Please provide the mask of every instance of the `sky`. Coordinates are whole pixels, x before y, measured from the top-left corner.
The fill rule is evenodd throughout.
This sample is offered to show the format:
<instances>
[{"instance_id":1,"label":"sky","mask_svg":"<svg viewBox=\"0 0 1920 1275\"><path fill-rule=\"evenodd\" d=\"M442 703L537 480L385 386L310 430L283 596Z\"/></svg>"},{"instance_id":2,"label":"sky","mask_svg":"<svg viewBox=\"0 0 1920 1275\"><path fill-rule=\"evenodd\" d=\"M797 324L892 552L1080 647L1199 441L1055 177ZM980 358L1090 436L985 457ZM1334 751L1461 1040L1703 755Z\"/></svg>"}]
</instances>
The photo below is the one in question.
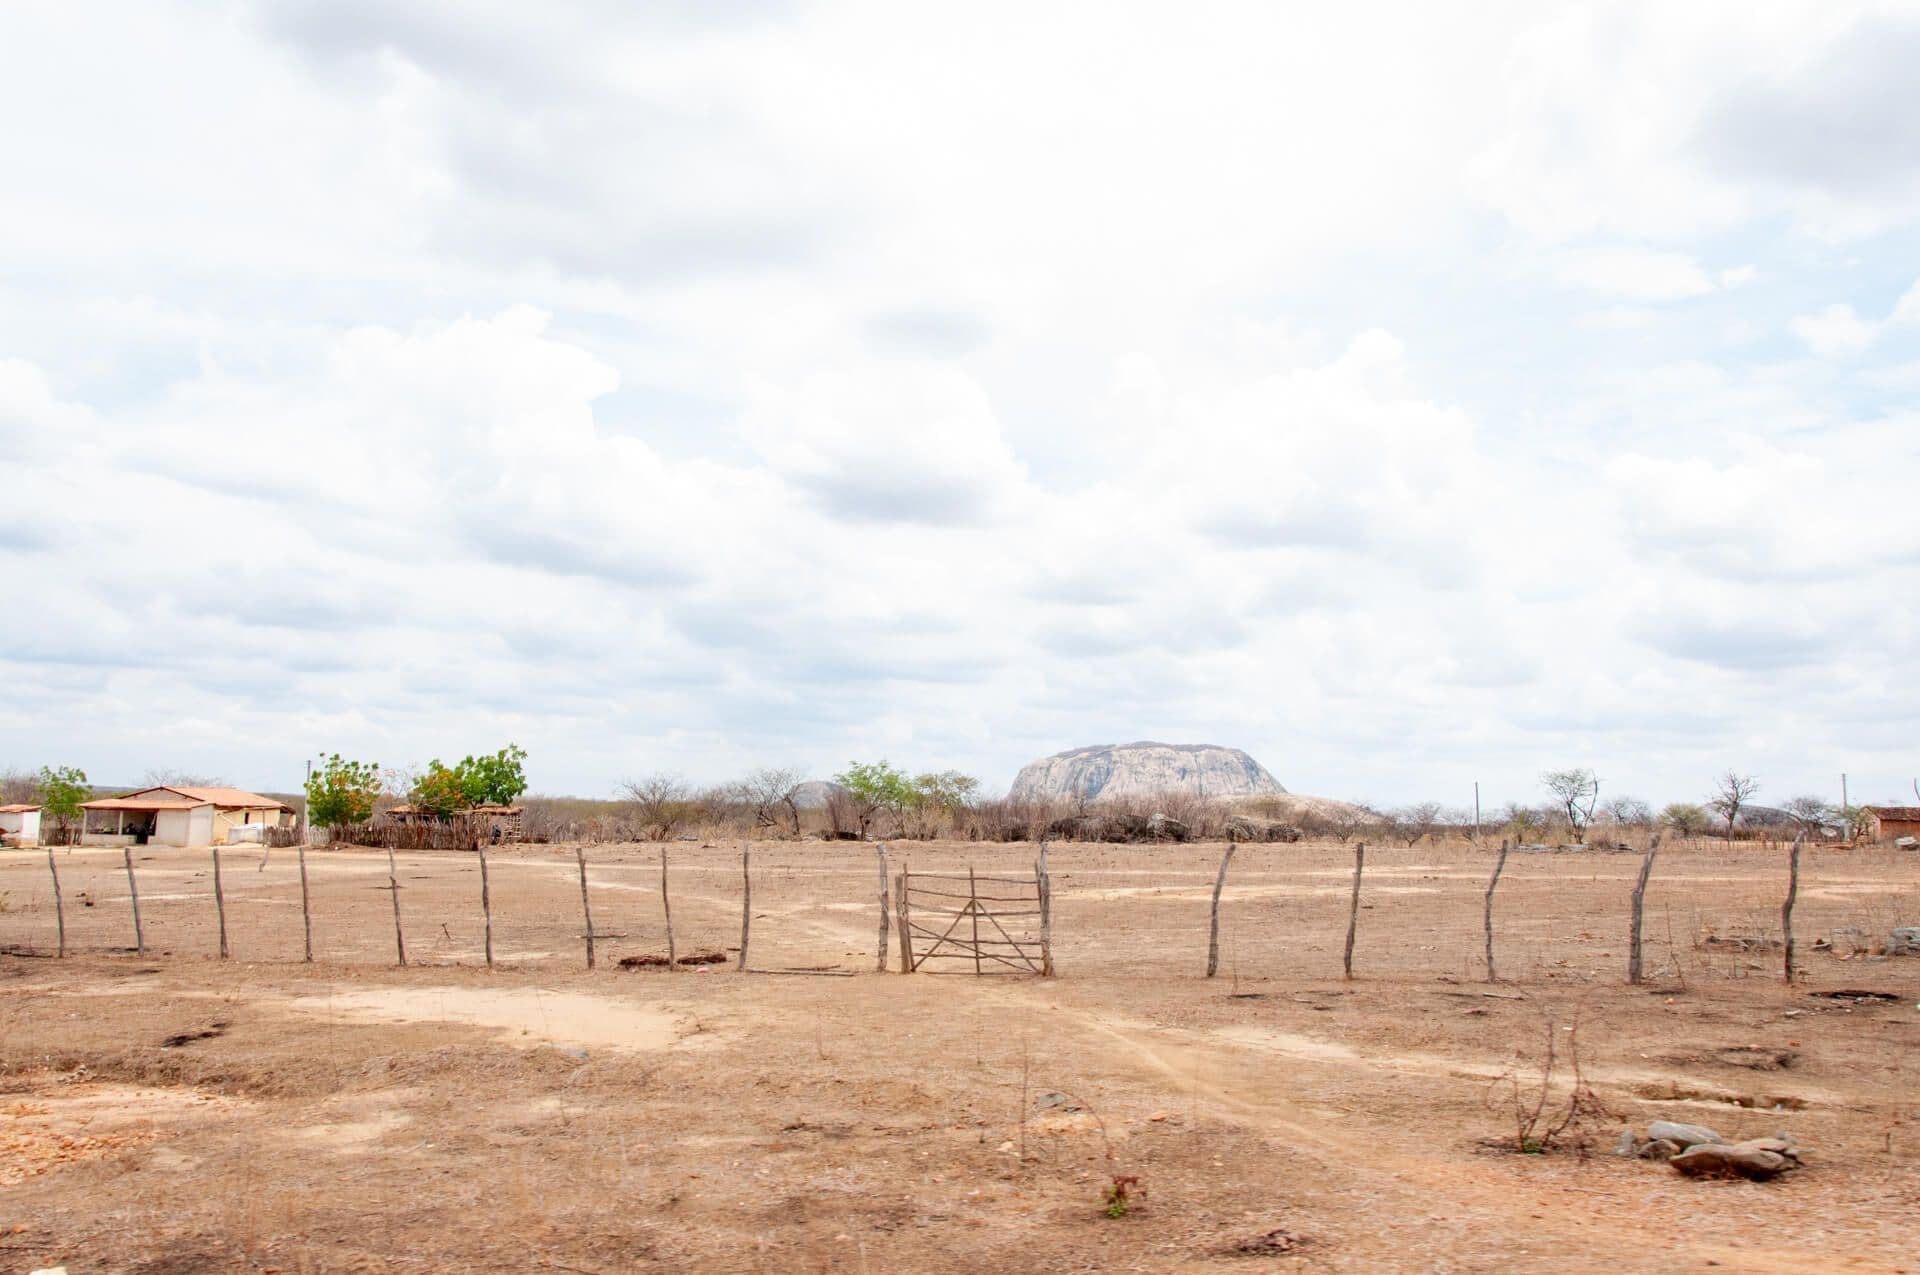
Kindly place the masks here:
<instances>
[{"instance_id":1,"label":"sky","mask_svg":"<svg viewBox=\"0 0 1920 1275\"><path fill-rule=\"evenodd\" d=\"M1591 766L1608 794L1698 800L1728 767L1759 777L1762 802L1802 793L1913 801L1920 653L1920 6L1839 3L1343 4L429 3L413 0L20 1L0 10L0 677L0 765L76 764L104 783L172 769L283 791L327 751L402 766L520 743L535 791L598 796L655 771L713 783L771 764L827 775L854 758L973 773L1000 792L1025 761L1073 746L1144 738L1245 747L1294 792L1379 802L1540 800L1542 770Z\"/></svg>"}]
</instances>

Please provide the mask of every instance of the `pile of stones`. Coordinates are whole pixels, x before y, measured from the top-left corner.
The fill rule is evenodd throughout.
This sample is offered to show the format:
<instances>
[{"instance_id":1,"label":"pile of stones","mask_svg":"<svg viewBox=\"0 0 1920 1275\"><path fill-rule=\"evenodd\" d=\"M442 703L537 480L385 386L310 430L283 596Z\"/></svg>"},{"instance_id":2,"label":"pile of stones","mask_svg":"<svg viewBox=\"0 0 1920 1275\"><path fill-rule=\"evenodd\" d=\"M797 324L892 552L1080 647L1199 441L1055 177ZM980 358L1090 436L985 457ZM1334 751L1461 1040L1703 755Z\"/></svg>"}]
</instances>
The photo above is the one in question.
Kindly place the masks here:
<instances>
[{"instance_id":1,"label":"pile of stones","mask_svg":"<svg viewBox=\"0 0 1920 1275\"><path fill-rule=\"evenodd\" d=\"M1623 1131L1616 1153L1665 1162L1685 1176L1703 1178L1742 1178L1761 1182L1804 1166L1799 1149L1788 1134L1732 1142L1704 1126L1655 1119L1648 1125L1645 1139L1636 1138L1632 1130Z\"/></svg>"}]
</instances>

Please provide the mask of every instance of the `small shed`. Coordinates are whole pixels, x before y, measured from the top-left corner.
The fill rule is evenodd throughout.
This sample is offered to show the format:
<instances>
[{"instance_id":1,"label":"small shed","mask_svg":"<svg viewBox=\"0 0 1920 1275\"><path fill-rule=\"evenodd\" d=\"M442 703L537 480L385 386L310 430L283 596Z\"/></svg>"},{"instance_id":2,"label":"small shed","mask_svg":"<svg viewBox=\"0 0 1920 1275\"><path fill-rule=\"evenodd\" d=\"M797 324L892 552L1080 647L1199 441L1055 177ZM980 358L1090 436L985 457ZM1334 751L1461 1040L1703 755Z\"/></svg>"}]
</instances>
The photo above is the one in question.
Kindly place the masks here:
<instances>
[{"instance_id":1,"label":"small shed","mask_svg":"<svg viewBox=\"0 0 1920 1275\"><path fill-rule=\"evenodd\" d=\"M1866 806L1868 840L1880 842L1893 841L1903 837L1920 837L1920 807L1882 806Z\"/></svg>"},{"instance_id":2,"label":"small shed","mask_svg":"<svg viewBox=\"0 0 1920 1275\"><path fill-rule=\"evenodd\" d=\"M0 840L19 846L30 846L38 843L40 829L41 807L34 804L0 804Z\"/></svg>"},{"instance_id":3,"label":"small shed","mask_svg":"<svg viewBox=\"0 0 1920 1275\"><path fill-rule=\"evenodd\" d=\"M244 826L283 827L291 825L292 809L276 799L232 788L157 786L121 796L82 803L82 844L108 846L153 844L187 848L223 845L239 839L233 831Z\"/></svg>"}]
</instances>

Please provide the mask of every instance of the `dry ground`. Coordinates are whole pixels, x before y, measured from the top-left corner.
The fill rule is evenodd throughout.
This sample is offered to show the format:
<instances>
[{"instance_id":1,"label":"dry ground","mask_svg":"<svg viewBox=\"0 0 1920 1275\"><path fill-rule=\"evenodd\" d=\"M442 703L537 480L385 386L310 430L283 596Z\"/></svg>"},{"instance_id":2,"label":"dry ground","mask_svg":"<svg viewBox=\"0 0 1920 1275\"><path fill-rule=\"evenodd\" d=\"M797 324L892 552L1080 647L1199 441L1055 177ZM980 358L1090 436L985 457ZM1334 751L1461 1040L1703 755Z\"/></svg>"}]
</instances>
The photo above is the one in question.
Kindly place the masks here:
<instances>
[{"instance_id":1,"label":"dry ground","mask_svg":"<svg viewBox=\"0 0 1920 1275\"><path fill-rule=\"evenodd\" d=\"M136 957L118 852L59 850L71 955L57 962L45 852L0 854L0 1273L65 1262L70 1272L337 1271L1670 1271L1920 1271L1920 962L1853 952L1894 923L1920 924L1920 862L1885 851L1808 853L1799 918L1807 977L1794 989L1778 981L1782 854L1708 845L1664 850L1648 902L1650 987L1623 986L1625 913L1634 855L1515 856L1499 889L1501 985L1485 984L1479 926L1488 855L1465 846L1370 851L1355 982L1338 978L1351 852L1336 846L1241 847L1226 894L1221 978L1201 979L1216 847L1054 847L1057 980L873 975L878 879L871 846L785 844L755 847L753 965L842 967L853 978L617 969L618 957L661 951L657 846L592 847L593 895L602 968L584 971L572 849L528 846L493 856L498 970L480 965L477 865L469 855L402 854L399 871L411 966L396 969L383 853L312 853L317 963L304 966L293 852L223 852L232 960L218 961L207 851L137 851L149 953ZM1593 1154L1516 1155L1482 1145L1513 1127L1492 1095L1499 1075L1577 1017L1586 1073L1613 1114L1590 1129ZM1704 1183L1606 1153L1619 1129L1663 1115L1746 1135L1788 1130L1808 1149L1809 1169L1770 1184ZM739 943L737 848L670 845L680 950L724 950ZM898 844L893 859L923 870L1021 871L1031 847ZM1127 1217L1106 1217L1101 1193L1115 1175L1138 1177L1143 1196ZM1898 995L1864 1004L1817 994L1855 987Z\"/></svg>"}]
</instances>

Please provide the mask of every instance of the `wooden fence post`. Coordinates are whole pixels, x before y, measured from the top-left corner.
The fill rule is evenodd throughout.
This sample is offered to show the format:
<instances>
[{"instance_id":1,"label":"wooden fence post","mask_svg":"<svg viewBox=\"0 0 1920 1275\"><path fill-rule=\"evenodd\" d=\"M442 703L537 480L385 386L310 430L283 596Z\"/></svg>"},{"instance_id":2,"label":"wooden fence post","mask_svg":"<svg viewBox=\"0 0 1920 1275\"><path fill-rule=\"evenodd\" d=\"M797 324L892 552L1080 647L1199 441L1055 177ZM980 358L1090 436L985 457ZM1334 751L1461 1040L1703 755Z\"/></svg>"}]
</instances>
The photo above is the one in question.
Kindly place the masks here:
<instances>
[{"instance_id":1,"label":"wooden fence post","mask_svg":"<svg viewBox=\"0 0 1920 1275\"><path fill-rule=\"evenodd\" d=\"M390 887L395 928L398 964L403 967L407 964L402 923L400 902L398 896L400 888L397 879L397 869L394 848L390 841L388 845Z\"/></svg>"},{"instance_id":2,"label":"wooden fence post","mask_svg":"<svg viewBox=\"0 0 1920 1275\"><path fill-rule=\"evenodd\" d=\"M57 940L57 956L63 958L66 950L66 939L62 893L53 849L50 844L47 848L47 858L52 879L53 893L56 910Z\"/></svg>"},{"instance_id":3,"label":"wooden fence post","mask_svg":"<svg viewBox=\"0 0 1920 1275\"><path fill-rule=\"evenodd\" d=\"M1509 854L1509 840L1503 837L1485 894L1483 923L1487 972L1487 982L1497 982L1494 943L1493 912L1494 894Z\"/></svg>"},{"instance_id":4,"label":"wooden fence post","mask_svg":"<svg viewBox=\"0 0 1920 1275\"><path fill-rule=\"evenodd\" d=\"M490 970L494 967L493 926L491 913L489 869L484 839L476 846L479 862L481 890L481 902L483 913L483 946L485 965Z\"/></svg>"},{"instance_id":5,"label":"wooden fence post","mask_svg":"<svg viewBox=\"0 0 1920 1275\"><path fill-rule=\"evenodd\" d=\"M969 862L969 896L968 911L971 921L972 946L976 977L981 975L983 967L979 938L979 906L974 866Z\"/></svg>"},{"instance_id":6,"label":"wooden fence post","mask_svg":"<svg viewBox=\"0 0 1920 1275\"><path fill-rule=\"evenodd\" d=\"M123 846L123 856L128 883L136 938L136 952L144 956L144 941L137 889L130 846Z\"/></svg>"},{"instance_id":7,"label":"wooden fence post","mask_svg":"<svg viewBox=\"0 0 1920 1275\"><path fill-rule=\"evenodd\" d=\"M1798 888L1801 849L1805 838L1805 833L1803 829L1796 836L1792 844L1789 857L1790 863L1789 887L1782 909L1784 948L1784 981L1791 985L1795 979L1794 961L1795 947L1792 919Z\"/></svg>"},{"instance_id":8,"label":"wooden fence post","mask_svg":"<svg viewBox=\"0 0 1920 1275\"><path fill-rule=\"evenodd\" d=\"M743 892L743 907L741 940L737 969L743 973L747 968L750 932L751 904L750 846L742 845Z\"/></svg>"},{"instance_id":9,"label":"wooden fence post","mask_svg":"<svg viewBox=\"0 0 1920 1275\"><path fill-rule=\"evenodd\" d=\"M889 895L889 876L886 843L880 842L877 846L879 881L879 911L878 944L876 960L876 972L885 972L887 966L889 921L891 902Z\"/></svg>"},{"instance_id":10,"label":"wooden fence post","mask_svg":"<svg viewBox=\"0 0 1920 1275\"><path fill-rule=\"evenodd\" d=\"M1350 903L1349 923L1345 943L1343 962L1344 977L1350 980L1352 976L1353 957L1357 928L1357 914L1359 909L1366 842L1356 842L1354 870Z\"/></svg>"},{"instance_id":11,"label":"wooden fence post","mask_svg":"<svg viewBox=\"0 0 1920 1275\"><path fill-rule=\"evenodd\" d=\"M576 854L579 866L580 886L586 930L585 935L586 963L589 970L594 969L596 964L595 943L595 936L590 906L587 876L587 868L583 847L576 843Z\"/></svg>"},{"instance_id":12,"label":"wooden fence post","mask_svg":"<svg viewBox=\"0 0 1920 1275\"><path fill-rule=\"evenodd\" d=\"M1643 976L1643 917L1644 897L1657 851L1661 843L1661 834L1655 832L1643 857L1631 900L1630 931L1628 961L1628 980L1630 985L1639 985Z\"/></svg>"},{"instance_id":13,"label":"wooden fence post","mask_svg":"<svg viewBox=\"0 0 1920 1275\"><path fill-rule=\"evenodd\" d=\"M1216 977L1219 951L1219 912L1221 895L1230 864L1237 847L1237 839L1230 829L1228 844L1219 866L1212 894L1206 978Z\"/></svg>"},{"instance_id":14,"label":"wooden fence post","mask_svg":"<svg viewBox=\"0 0 1920 1275\"><path fill-rule=\"evenodd\" d=\"M897 916L897 929L900 936L900 973L912 973L916 966L913 950L910 917L910 869L904 867L898 879L896 900Z\"/></svg>"},{"instance_id":15,"label":"wooden fence post","mask_svg":"<svg viewBox=\"0 0 1920 1275\"><path fill-rule=\"evenodd\" d=\"M221 866L218 845L210 846L213 865L213 886L218 922L219 957L223 960L228 959L229 955L228 937L226 923Z\"/></svg>"},{"instance_id":16,"label":"wooden fence post","mask_svg":"<svg viewBox=\"0 0 1920 1275\"><path fill-rule=\"evenodd\" d=\"M1048 839L1043 833L1036 865L1036 881L1038 886L1042 956L1042 977L1054 977L1054 968L1051 949L1050 908L1051 896L1050 873L1048 867Z\"/></svg>"},{"instance_id":17,"label":"wooden fence post","mask_svg":"<svg viewBox=\"0 0 1920 1275\"><path fill-rule=\"evenodd\" d=\"M670 973L677 968L677 962L668 886L668 849L663 845L661 851L661 892L668 950L668 968Z\"/></svg>"},{"instance_id":18,"label":"wooden fence post","mask_svg":"<svg viewBox=\"0 0 1920 1275\"><path fill-rule=\"evenodd\" d=\"M304 950L304 961L310 964L313 960L313 952L311 926L310 891L305 850L306 846L303 827L301 840L296 843L300 883L303 920Z\"/></svg>"}]
</instances>

